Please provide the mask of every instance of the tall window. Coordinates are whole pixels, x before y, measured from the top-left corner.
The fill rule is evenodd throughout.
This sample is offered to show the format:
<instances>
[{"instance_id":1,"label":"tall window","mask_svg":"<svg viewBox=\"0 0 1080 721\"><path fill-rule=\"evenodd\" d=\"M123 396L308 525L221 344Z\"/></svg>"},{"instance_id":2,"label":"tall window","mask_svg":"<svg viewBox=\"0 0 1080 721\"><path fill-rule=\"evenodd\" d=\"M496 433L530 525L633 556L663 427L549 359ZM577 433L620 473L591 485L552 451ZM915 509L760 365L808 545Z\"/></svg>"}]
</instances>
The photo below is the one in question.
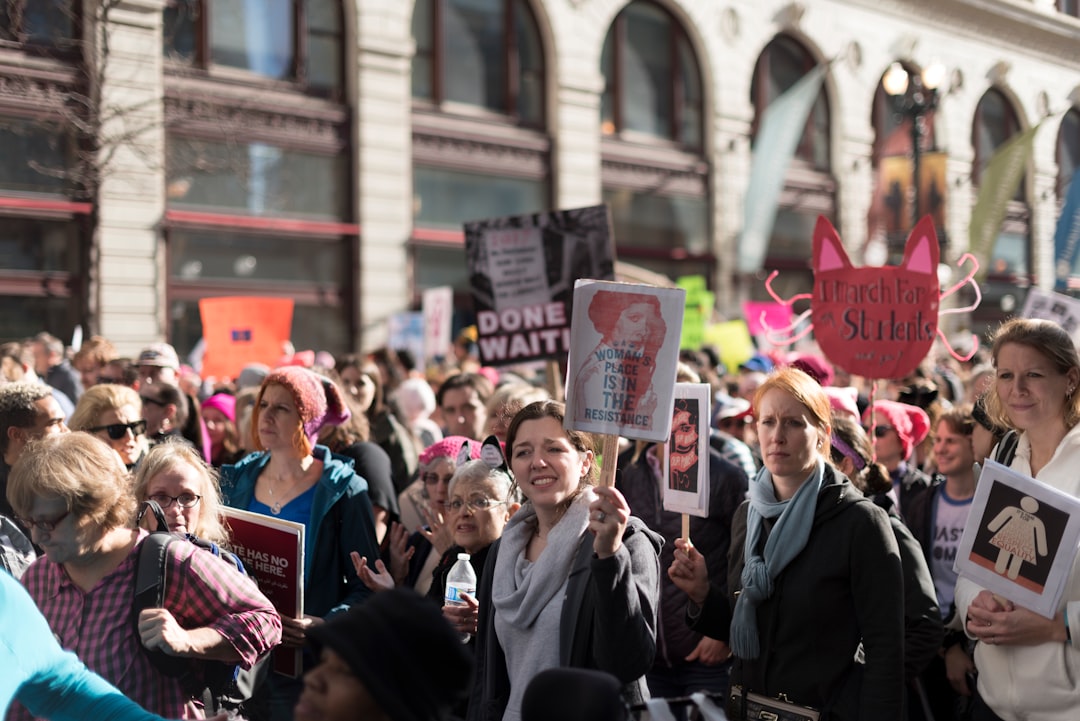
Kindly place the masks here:
<instances>
[{"instance_id":1,"label":"tall window","mask_svg":"<svg viewBox=\"0 0 1080 721\"><path fill-rule=\"evenodd\" d=\"M462 224L466 221L550 210L551 200L551 140L546 131L544 46L535 15L528 0L416 0L411 24L416 50L412 65L412 120L414 229L410 244L411 286L416 303L425 288L448 285L455 289L455 306L471 307L471 292L465 264ZM468 313L458 311L454 321L459 327L474 321Z\"/></svg>"},{"instance_id":2,"label":"tall window","mask_svg":"<svg viewBox=\"0 0 1080 721\"><path fill-rule=\"evenodd\" d=\"M30 47L34 46L61 49L71 49L76 38L77 24L77 4L71 0L1 0L0 5L0 47L12 44Z\"/></svg>"},{"instance_id":3,"label":"tall window","mask_svg":"<svg viewBox=\"0 0 1080 721\"><path fill-rule=\"evenodd\" d=\"M1063 205L1073 183L1080 184L1080 175L1076 174L1080 166L1080 110L1074 107L1067 112L1062 121L1058 135L1056 152L1058 169L1058 175L1056 185L1056 196L1059 206ZM1080 290L1080 254L1077 254L1077 259L1073 261L1071 276L1069 283L1070 290Z\"/></svg>"},{"instance_id":4,"label":"tall window","mask_svg":"<svg viewBox=\"0 0 1080 721\"><path fill-rule=\"evenodd\" d=\"M755 117L752 132L755 138L765 109L777 98L782 95L818 63L800 43L789 36L779 35L766 46L755 67L751 88L751 100L755 109ZM826 92L822 88L807 121L805 129L796 150L795 158L816 171L829 172L831 163L830 134L830 114Z\"/></svg>"},{"instance_id":5,"label":"tall window","mask_svg":"<svg viewBox=\"0 0 1080 721\"><path fill-rule=\"evenodd\" d=\"M813 231L818 215L824 215L836 225L836 182L831 173L830 111L824 85L811 110L794 155L788 167L765 260L765 268L784 270L777 280L782 286L775 286L784 297L811 291L812 275L806 264L811 255ZM787 35L779 35L767 44L756 62L751 85L751 99L755 112L752 129L754 146L764 112L772 102L782 95L816 65L816 60L802 44ZM749 293L756 301L769 299L761 282L752 282Z\"/></svg>"},{"instance_id":6,"label":"tall window","mask_svg":"<svg viewBox=\"0 0 1080 721\"><path fill-rule=\"evenodd\" d=\"M539 127L544 126L544 73L543 50L535 19L527 0L416 0L411 28L417 48L412 67L412 93L414 98L438 105L458 103L513 117L526 126Z\"/></svg>"},{"instance_id":7,"label":"tall window","mask_svg":"<svg viewBox=\"0 0 1080 721\"><path fill-rule=\"evenodd\" d=\"M357 330L353 311L359 240L352 199L353 170L349 110L343 103L343 0L169 0L165 12L166 102L166 255L169 340L182 352L188 352L203 334L197 303L201 298L227 295L285 297L294 299L293 340L297 347L342 352L353 349ZM253 80L261 89L254 97L250 91Z\"/></svg>"},{"instance_id":8,"label":"tall window","mask_svg":"<svg viewBox=\"0 0 1080 721\"><path fill-rule=\"evenodd\" d=\"M682 27L664 10L650 2L634 2L619 14L605 40L601 61L605 84L602 100L602 129L605 135L637 134L670 140L688 148L700 149L703 139L703 103L700 72L694 52Z\"/></svg>"},{"instance_id":9,"label":"tall window","mask_svg":"<svg viewBox=\"0 0 1080 721\"><path fill-rule=\"evenodd\" d=\"M208 71L230 69L248 72L271 80L288 81L314 94L338 98L343 92L343 71L342 10L340 0L213 0L167 0L164 12L163 50L168 59Z\"/></svg>"},{"instance_id":10,"label":"tall window","mask_svg":"<svg viewBox=\"0 0 1080 721\"><path fill-rule=\"evenodd\" d=\"M1080 0L1057 0L1057 9L1062 13L1076 17L1080 17Z\"/></svg>"},{"instance_id":11,"label":"tall window","mask_svg":"<svg viewBox=\"0 0 1080 721\"><path fill-rule=\"evenodd\" d=\"M683 27L665 10L651 1L635 0L615 18L603 45L601 67L605 81L601 110L603 199L610 207L619 257L670 277L693 274L710 274L715 265L709 211L709 162L704 154L705 116L701 75L696 55Z\"/></svg>"}]
</instances>

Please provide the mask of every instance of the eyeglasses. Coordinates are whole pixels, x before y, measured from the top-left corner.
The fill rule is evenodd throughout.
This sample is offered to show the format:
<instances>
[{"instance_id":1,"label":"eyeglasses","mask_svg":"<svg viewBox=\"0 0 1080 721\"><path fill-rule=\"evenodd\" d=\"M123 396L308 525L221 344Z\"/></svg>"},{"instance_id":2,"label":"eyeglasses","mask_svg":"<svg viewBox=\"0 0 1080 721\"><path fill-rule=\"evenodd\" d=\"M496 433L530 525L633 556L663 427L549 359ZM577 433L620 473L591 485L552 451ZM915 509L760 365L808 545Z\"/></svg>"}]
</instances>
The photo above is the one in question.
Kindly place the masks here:
<instances>
[{"instance_id":1,"label":"eyeglasses","mask_svg":"<svg viewBox=\"0 0 1080 721\"><path fill-rule=\"evenodd\" d=\"M875 426L873 430L873 434L875 438L881 439L888 435L889 432L893 431L893 428L889 426Z\"/></svg>"},{"instance_id":2,"label":"eyeglasses","mask_svg":"<svg viewBox=\"0 0 1080 721\"><path fill-rule=\"evenodd\" d=\"M51 533L59 523L60 523L73 512L69 509L54 519L50 520L35 520L23 518L18 519L23 525L30 529L36 529L42 532Z\"/></svg>"},{"instance_id":3,"label":"eyeglasses","mask_svg":"<svg viewBox=\"0 0 1080 721\"><path fill-rule=\"evenodd\" d=\"M457 499L446 504L447 508L455 513L459 512L467 505L472 509L476 511L482 511L494 506L501 505L506 503L483 497L477 497L464 501Z\"/></svg>"},{"instance_id":4,"label":"eyeglasses","mask_svg":"<svg viewBox=\"0 0 1080 721\"><path fill-rule=\"evenodd\" d=\"M163 510L171 507L175 501L182 509L190 509L197 505L201 499L201 496L188 493L184 493L177 497L173 497L166 494L159 493L149 496L149 500L156 502Z\"/></svg>"},{"instance_id":5,"label":"eyeglasses","mask_svg":"<svg viewBox=\"0 0 1080 721\"><path fill-rule=\"evenodd\" d=\"M144 396L140 396L141 400L144 405L148 403L160 407L164 407L168 405L168 404L156 399Z\"/></svg>"},{"instance_id":6,"label":"eyeglasses","mask_svg":"<svg viewBox=\"0 0 1080 721\"><path fill-rule=\"evenodd\" d=\"M106 431L110 439L119 440L124 438L130 430L135 437L140 436L145 432L147 425L146 420L139 420L129 423L120 423L94 427L87 429L90 432L95 432Z\"/></svg>"}]
</instances>

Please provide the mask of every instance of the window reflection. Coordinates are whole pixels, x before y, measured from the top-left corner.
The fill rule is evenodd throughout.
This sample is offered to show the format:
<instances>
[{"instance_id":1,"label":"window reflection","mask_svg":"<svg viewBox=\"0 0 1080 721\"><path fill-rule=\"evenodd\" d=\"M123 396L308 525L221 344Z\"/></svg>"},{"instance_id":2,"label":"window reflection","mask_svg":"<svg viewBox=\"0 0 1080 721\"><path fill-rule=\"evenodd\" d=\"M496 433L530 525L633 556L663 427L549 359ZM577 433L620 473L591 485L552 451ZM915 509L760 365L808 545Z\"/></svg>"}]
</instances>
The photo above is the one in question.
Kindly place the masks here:
<instances>
[{"instance_id":1,"label":"window reflection","mask_svg":"<svg viewBox=\"0 0 1080 721\"><path fill-rule=\"evenodd\" d=\"M37 45L68 46L74 37L76 11L72 0L1 0L0 5L0 39Z\"/></svg>"},{"instance_id":2,"label":"window reflection","mask_svg":"<svg viewBox=\"0 0 1080 721\"><path fill-rule=\"evenodd\" d=\"M237 210L255 215L284 215L317 219L347 219L346 157L317 155L290 150L262 143L229 144L170 137L167 162L169 201L174 207L200 207Z\"/></svg>"},{"instance_id":3,"label":"window reflection","mask_svg":"<svg viewBox=\"0 0 1080 721\"><path fill-rule=\"evenodd\" d=\"M69 186L63 175L71 162L70 141L69 136L44 122L0 116L0 155L4 160L0 164L0 188L15 191L54 194L64 194Z\"/></svg>"},{"instance_id":4,"label":"window reflection","mask_svg":"<svg viewBox=\"0 0 1080 721\"><path fill-rule=\"evenodd\" d=\"M545 182L538 180L491 176L414 165L414 210L415 224L419 226L460 230L463 222L479 219L543 211L549 208Z\"/></svg>"},{"instance_id":5,"label":"window reflection","mask_svg":"<svg viewBox=\"0 0 1080 721\"><path fill-rule=\"evenodd\" d=\"M169 276L187 281L251 280L264 281L279 281L337 287L344 284L349 265L346 245L341 241L316 242L302 241L292 238L220 231L172 230L169 235ZM297 246L302 242L303 252L297 252Z\"/></svg>"},{"instance_id":6,"label":"window reflection","mask_svg":"<svg viewBox=\"0 0 1080 721\"><path fill-rule=\"evenodd\" d=\"M294 25L291 0L215 0L211 17L212 59L218 64L249 70L273 78L286 78L291 74Z\"/></svg>"},{"instance_id":7,"label":"window reflection","mask_svg":"<svg viewBox=\"0 0 1080 721\"><path fill-rule=\"evenodd\" d=\"M667 196L635 192L627 189L609 189L604 191L604 201L610 205L614 234L621 249L637 248L646 249L681 249L690 254L700 255L708 252L708 231L707 202L703 197Z\"/></svg>"}]
</instances>

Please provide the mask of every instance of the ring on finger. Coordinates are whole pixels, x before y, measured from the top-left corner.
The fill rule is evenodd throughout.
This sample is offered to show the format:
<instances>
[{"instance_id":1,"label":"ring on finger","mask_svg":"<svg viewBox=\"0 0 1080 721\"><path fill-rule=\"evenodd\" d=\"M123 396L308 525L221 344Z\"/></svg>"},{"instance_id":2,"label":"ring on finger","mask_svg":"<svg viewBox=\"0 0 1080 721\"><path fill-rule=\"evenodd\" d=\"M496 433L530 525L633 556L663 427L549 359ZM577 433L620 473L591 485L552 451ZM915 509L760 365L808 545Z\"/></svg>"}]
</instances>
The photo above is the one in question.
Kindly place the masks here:
<instances>
[{"instance_id":1,"label":"ring on finger","mask_svg":"<svg viewBox=\"0 0 1080 721\"><path fill-rule=\"evenodd\" d=\"M602 522L604 521L606 517L606 513L602 511L597 511L595 518L596 521Z\"/></svg>"}]
</instances>

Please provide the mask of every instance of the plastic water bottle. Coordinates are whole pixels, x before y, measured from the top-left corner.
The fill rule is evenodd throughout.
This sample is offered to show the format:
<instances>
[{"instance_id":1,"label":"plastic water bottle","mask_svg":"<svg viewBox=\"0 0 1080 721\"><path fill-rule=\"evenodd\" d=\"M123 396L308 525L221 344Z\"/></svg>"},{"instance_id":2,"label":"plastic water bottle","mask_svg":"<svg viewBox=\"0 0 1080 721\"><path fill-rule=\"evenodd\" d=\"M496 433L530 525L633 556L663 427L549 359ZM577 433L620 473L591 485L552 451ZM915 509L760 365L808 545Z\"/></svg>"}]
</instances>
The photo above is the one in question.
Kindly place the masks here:
<instances>
[{"instance_id":1,"label":"plastic water bottle","mask_svg":"<svg viewBox=\"0 0 1080 721\"><path fill-rule=\"evenodd\" d=\"M466 594L475 599L477 580L475 572L470 562L470 553L459 553L456 561L448 574L444 598L444 605L464 606L468 605L461 594ZM462 636L462 642L467 643L472 635L465 632Z\"/></svg>"}]
</instances>

